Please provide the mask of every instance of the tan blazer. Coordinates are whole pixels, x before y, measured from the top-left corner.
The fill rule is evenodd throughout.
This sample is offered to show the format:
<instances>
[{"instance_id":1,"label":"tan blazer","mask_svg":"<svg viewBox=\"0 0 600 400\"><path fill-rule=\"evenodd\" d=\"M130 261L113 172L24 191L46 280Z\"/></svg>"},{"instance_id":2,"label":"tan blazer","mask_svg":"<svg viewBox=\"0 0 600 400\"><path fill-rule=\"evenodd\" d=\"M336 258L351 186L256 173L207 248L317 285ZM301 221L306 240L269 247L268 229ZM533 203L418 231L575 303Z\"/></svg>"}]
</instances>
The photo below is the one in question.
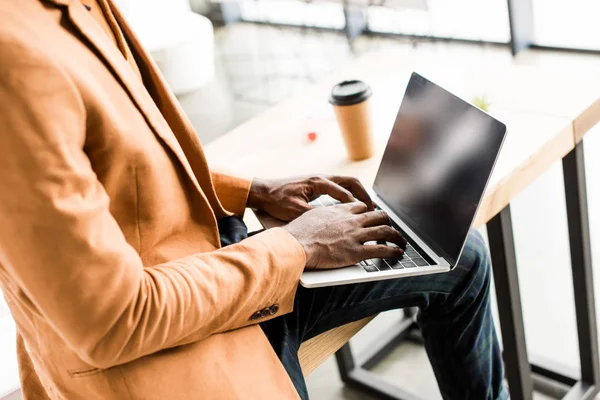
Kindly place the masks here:
<instances>
[{"instance_id":1,"label":"tan blazer","mask_svg":"<svg viewBox=\"0 0 600 400\"><path fill-rule=\"evenodd\" d=\"M0 5L0 284L18 328L18 349L23 390L26 399L277 399L298 398L292 384L257 323L290 312L297 285L306 257L299 243L283 229L270 230L221 251L215 218L244 212L250 181L210 172L197 136L150 59L117 10L113 10L140 67L146 87L78 0L1 0ZM257 312L277 304L279 311L257 320L250 318Z\"/></svg>"}]
</instances>

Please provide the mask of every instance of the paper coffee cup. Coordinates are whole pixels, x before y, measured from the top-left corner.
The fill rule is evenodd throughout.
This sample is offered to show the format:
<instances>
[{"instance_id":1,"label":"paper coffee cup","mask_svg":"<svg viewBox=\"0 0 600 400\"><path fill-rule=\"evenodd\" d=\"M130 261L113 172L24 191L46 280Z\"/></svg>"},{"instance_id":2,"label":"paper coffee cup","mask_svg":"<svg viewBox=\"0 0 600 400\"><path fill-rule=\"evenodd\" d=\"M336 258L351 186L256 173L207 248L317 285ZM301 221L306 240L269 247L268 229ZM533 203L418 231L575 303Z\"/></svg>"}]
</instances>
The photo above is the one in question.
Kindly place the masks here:
<instances>
[{"instance_id":1,"label":"paper coffee cup","mask_svg":"<svg viewBox=\"0 0 600 400\"><path fill-rule=\"evenodd\" d=\"M345 144L349 158L354 161L362 160L371 157L375 151L375 147L372 130L370 105L369 98L371 97L372 91L367 83L357 80L350 80L341 82L333 87L331 93L329 101L333 106L336 116Z\"/></svg>"}]
</instances>

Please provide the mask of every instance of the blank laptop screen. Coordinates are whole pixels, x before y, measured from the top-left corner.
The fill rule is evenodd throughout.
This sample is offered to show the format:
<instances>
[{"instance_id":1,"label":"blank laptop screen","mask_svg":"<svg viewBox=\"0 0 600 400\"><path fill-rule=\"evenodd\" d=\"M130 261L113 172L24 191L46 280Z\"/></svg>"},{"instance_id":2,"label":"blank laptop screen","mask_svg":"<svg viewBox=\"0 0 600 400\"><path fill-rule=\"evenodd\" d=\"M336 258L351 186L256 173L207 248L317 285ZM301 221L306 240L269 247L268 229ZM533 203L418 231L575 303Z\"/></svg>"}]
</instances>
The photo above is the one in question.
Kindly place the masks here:
<instances>
[{"instance_id":1,"label":"blank laptop screen","mask_svg":"<svg viewBox=\"0 0 600 400\"><path fill-rule=\"evenodd\" d=\"M417 74L413 73L398 113L374 185L375 191L390 208L416 233L452 265L456 264L502 144L506 130L505 125Z\"/></svg>"}]
</instances>

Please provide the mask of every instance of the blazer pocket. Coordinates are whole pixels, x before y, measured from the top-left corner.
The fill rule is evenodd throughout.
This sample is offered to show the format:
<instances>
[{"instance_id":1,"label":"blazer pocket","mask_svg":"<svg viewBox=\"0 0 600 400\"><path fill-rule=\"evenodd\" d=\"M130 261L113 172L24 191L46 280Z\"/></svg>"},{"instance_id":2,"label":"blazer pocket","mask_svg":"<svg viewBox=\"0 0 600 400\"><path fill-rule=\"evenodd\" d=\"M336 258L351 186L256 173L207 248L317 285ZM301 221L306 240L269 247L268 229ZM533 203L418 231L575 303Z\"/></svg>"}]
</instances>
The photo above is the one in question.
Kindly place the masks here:
<instances>
[{"instance_id":1,"label":"blazer pocket","mask_svg":"<svg viewBox=\"0 0 600 400\"><path fill-rule=\"evenodd\" d=\"M106 368L86 368L88 369L76 370L68 370L69 375L73 378L79 378L86 377L98 374L106 370Z\"/></svg>"}]
</instances>

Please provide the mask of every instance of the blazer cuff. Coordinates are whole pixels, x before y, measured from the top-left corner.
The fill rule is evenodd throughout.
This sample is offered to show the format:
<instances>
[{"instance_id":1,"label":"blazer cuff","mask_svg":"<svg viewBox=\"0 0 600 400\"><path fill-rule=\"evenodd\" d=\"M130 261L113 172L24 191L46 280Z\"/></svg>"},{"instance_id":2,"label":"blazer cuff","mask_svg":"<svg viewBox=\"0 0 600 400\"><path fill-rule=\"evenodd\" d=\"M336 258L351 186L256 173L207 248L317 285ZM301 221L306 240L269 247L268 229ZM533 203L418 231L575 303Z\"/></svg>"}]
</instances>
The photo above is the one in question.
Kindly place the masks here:
<instances>
[{"instance_id":1,"label":"blazer cuff","mask_svg":"<svg viewBox=\"0 0 600 400\"><path fill-rule=\"evenodd\" d=\"M224 209L238 216L243 217L246 207L252 180L233 176L218 172L211 172L212 181L218 198Z\"/></svg>"},{"instance_id":2,"label":"blazer cuff","mask_svg":"<svg viewBox=\"0 0 600 400\"><path fill-rule=\"evenodd\" d=\"M272 275L278 277L272 284L279 288L277 298L272 298L271 303L279 305L279 311L277 314L262 320L260 322L285 314L292 312L294 308L294 300L298 285L306 264L306 254L302 246L295 237L283 228L271 228L249 238L248 241L259 241L270 250L272 265L281 272Z\"/></svg>"}]
</instances>

